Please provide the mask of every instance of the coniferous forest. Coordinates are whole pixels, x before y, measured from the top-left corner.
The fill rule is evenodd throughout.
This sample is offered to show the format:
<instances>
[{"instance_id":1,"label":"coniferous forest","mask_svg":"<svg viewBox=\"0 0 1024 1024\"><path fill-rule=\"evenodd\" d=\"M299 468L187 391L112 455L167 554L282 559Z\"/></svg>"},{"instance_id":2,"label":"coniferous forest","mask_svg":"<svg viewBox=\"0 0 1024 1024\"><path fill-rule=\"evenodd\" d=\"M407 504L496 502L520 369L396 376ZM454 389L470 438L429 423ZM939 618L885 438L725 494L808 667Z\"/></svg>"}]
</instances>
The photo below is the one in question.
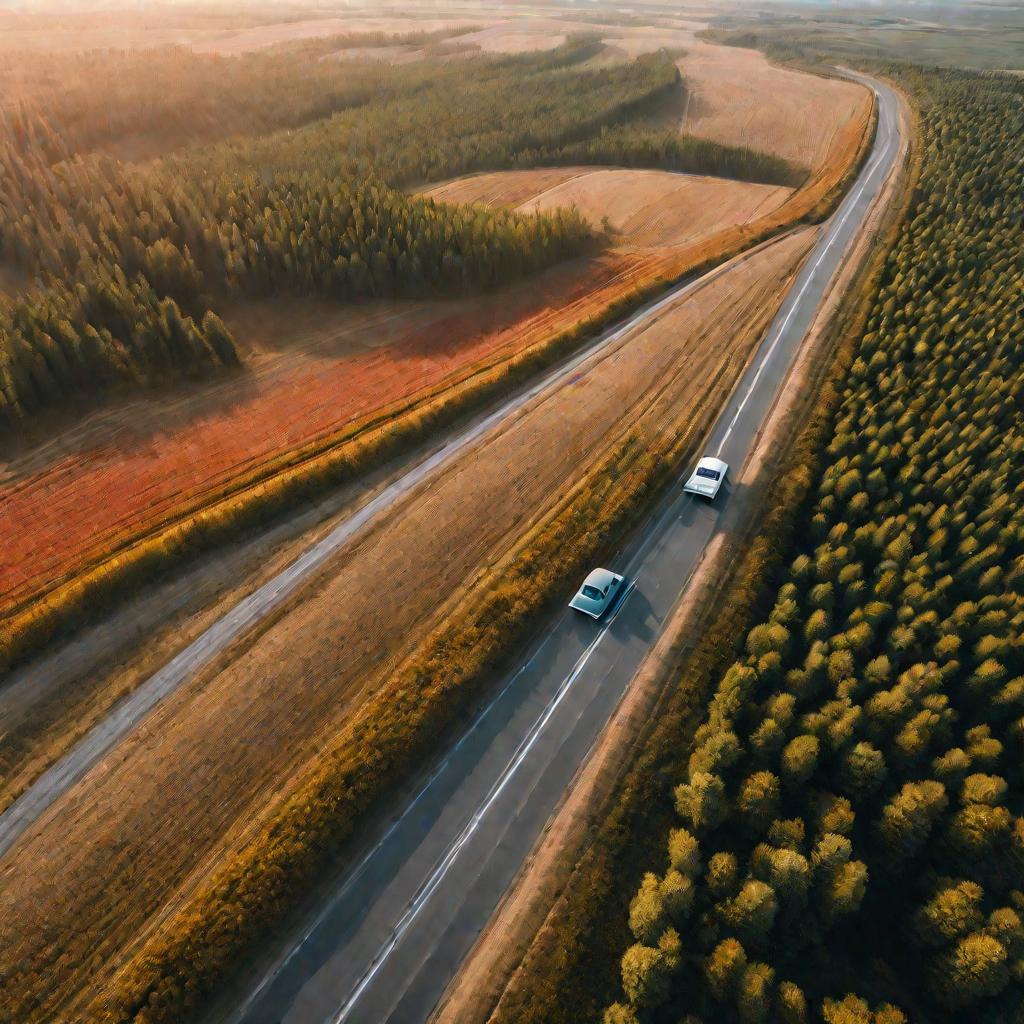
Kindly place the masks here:
<instances>
[{"instance_id":1,"label":"coniferous forest","mask_svg":"<svg viewBox=\"0 0 1024 1024\"><path fill-rule=\"evenodd\" d=\"M995 1023L1024 1020L1024 418L1024 246L1024 82L1008 75L890 69L920 105L922 157L919 179L850 369L806 522L768 618L748 631L742 655L720 679L682 776L673 780L676 823L628 906L633 944L622 950L620 996L604 1015L605 1024L644 1022L890 1024L906 1021Z\"/></svg>"},{"instance_id":2,"label":"coniferous forest","mask_svg":"<svg viewBox=\"0 0 1024 1024\"><path fill-rule=\"evenodd\" d=\"M87 401L113 387L137 387L207 374L240 361L236 343L215 311L226 297L293 293L355 300L370 297L416 297L499 285L581 252L591 230L573 210L525 216L505 211L442 205L406 194L408 187L475 170L532 165L585 156L588 160L682 166L676 150L657 143L654 129L618 130L679 84L679 72L666 53L602 68L580 67L601 45L595 38L577 37L546 53L389 68L361 63L337 72L326 90L322 69L312 75L312 84L277 93L275 86L296 58L321 69L328 42L305 44L286 57L215 58L213 66L173 87L170 69L181 60L187 72L198 58L174 50L156 58L140 103L117 91L105 119L81 90L35 101L10 114L0 159L0 260L33 283L22 294L0 300L0 429L12 429L46 408ZM221 133L227 141L187 146L148 164L123 163L103 151L155 107L155 125L190 105L179 101L226 69L244 85L245 100L211 100L195 126L194 144ZM771 181L796 173L776 158L706 143L694 148L684 167ZM163 126L171 138L185 127L169 121ZM163 103L154 102L160 85L169 91ZM136 77L147 74L134 58Z\"/></svg>"}]
</instances>

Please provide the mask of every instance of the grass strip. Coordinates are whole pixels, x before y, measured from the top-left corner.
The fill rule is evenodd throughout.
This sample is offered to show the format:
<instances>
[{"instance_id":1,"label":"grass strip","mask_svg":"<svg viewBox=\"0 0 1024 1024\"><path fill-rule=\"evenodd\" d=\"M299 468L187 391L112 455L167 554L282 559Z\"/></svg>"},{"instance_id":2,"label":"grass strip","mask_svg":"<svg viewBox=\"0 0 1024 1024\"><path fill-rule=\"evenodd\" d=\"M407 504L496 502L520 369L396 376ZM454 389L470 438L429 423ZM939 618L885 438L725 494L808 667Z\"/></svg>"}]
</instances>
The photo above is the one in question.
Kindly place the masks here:
<instances>
[{"instance_id":1,"label":"grass strip","mask_svg":"<svg viewBox=\"0 0 1024 1024\"><path fill-rule=\"evenodd\" d=\"M86 1012L87 1019L111 1022L177 1022L192 1019L268 937L288 923L309 892L336 869L354 832L437 748L564 593L566 580L574 579L647 512L656 496L697 439L703 414L713 411L718 394L708 394L696 418L690 409L685 429L635 428L549 518L529 535L509 563L488 574L479 587L357 713L286 798L251 828L241 849L171 911ZM709 390L717 393L728 370L724 366Z\"/></svg>"},{"instance_id":2,"label":"grass strip","mask_svg":"<svg viewBox=\"0 0 1024 1024\"><path fill-rule=\"evenodd\" d=\"M691 455L705 425L730 384L729 364L725 362L699 403L671 428L654 423L633 428L580 484L465 599L362 708L289 796L273 811L237 855L215 873L145 945L86 1016L91 1020L153 1024L191 1020L223 982L293 914L295 905L337 862L358 824L415 771L461 719L566 594L566 584L612 548L645 516L668 482L676 478L680 462Z\"/></svg>"}]
</instances>

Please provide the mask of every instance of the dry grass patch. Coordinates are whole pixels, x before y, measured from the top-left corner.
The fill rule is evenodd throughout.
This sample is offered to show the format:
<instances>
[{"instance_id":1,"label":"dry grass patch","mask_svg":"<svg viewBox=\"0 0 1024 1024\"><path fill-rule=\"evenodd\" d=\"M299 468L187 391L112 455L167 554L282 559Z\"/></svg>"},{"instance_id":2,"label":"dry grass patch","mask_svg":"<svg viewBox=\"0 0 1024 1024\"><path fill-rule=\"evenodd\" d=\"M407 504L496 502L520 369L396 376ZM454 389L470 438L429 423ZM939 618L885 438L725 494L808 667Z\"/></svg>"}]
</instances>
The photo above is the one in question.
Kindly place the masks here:
<instances>
[{"instance_id":1,"label":"dry grass patch","mask_svg":"<svg viewBox=\"0 0 1024 1024\"><path fill-rule=\"evenodd\" d=\"M818 169L829 159L835 136L848 121L857 117L866 90L853 83L819 76L772 65L762 53L753 50L709 44L697 38L691 28L673 31L638 30L606 39L606 43L628 59L663 46L678 46L686 51L678 63L687 85L687 95L680 98L674 123L685 133L725 144L740 145L781 157L796 165Z\"/></svg>"},{"instance_id":2,"label":"dry grass patch","mask_svg":"<svg viewBox=\"0 0 1024 1024\"><path fill-rule=\"evenodd\" d=\"M551 167L534 169L485 172L464 176L429 186L423 193L438 201L454 204L481 203L491 206L515 208L534 199L545 191L588 172L589 168L571 167Z\"/></svg>"},{"instance_id":3,"label":"dry grass patch","mask_svg":"<svg viewBox=\"0 0 1024 1024\"><path fill-rule=\"evenodd\" d=\"M196 53L213 53L223 56L231 56L281 44L355 33L382 33L394 35L415 31L432 32L481 24L481 18L442 18L356 17L322 18L279 22L254 26L193 43L192 48Z\"/></svg>"},{"instance_id":4,"label":"dry grass patch","mask_svg":"<svg viewBox=\"0 0 1024 1024\"><path fill-rule=\"evenodd\" d=\"M14 448L0 464L0 541L8 555L0 566L0 614L22 607L136 540L225 496L253 469L346 429L367 415L456 379L480 362L530 345L567 320L559 311L568 308L578 316L591 291L620 280L623 267L607 260L557 268L528 282L480 297L444 301L373 303L352 307L316 301L275 300L240 308L227 317L234 333L249 349L246 372L194 386L111 405L38 444Z\"/></svg>"},{"instance_id":5,"label":"dry grass patch","mask_svg":"<svg viewBox=\"0 0 1024 1024\"><path fill-rule=\"evenodd\" d=\"M438 323L389 353L371 347L348 360L325 359L319 348L312 375L307 364L287 369L275 388L244 392L234 404L212 391L171 402L171 420L179 425L168 436L158 431L145 402L132 403L142 414L89 420L112 425L99 435L110 439L107 446L87 442L70 454L65 446L82 442L78 431L27 453L8 470L0 492L7 543L23 552L6 563L6 604L11 613L0 632L7 657L52 634L51 625L40 631L37 622L71 623L96 602L94 581L106 580L108 592L144 550L155 569L195 548L195 537L209 528L196 517L210 517L229 498L241 513L245 494L265 480L277 495L284 494L275 476L339 444L359 429L358 404L375 423L455 387L471 402L472 380L527 353L548 351L547 360L594 327L670 280L712 265L799 220L818 220L831 208L870 141L866 132L872 107L864 89L862 108L836 135L827 162L808 183L768 214L680 245L612 255L577 269L564 267L512 289L467 302L458 325ZM479 315L489 311L510 326L481 336L477 332ZM145 475L142 486L130 486L133 463ZM516 317L515 295L535 311ZM250 524L267 510L249 509L241 519ZM432 413L416 427L416 438L437 415ZM300 432L298 439L282 425L282 417ZM243 388L255 379L247 375L236 379ZM562 281L545 294L542 282ZM381 322L393 326L396 318L385 312ZM138 434L143 445L124 444ZM51 523L52 540L41 533ZM148 556L161 552L159 566ZM321 485L335 477L319 475Z\"/></svg>"}]
</instances>

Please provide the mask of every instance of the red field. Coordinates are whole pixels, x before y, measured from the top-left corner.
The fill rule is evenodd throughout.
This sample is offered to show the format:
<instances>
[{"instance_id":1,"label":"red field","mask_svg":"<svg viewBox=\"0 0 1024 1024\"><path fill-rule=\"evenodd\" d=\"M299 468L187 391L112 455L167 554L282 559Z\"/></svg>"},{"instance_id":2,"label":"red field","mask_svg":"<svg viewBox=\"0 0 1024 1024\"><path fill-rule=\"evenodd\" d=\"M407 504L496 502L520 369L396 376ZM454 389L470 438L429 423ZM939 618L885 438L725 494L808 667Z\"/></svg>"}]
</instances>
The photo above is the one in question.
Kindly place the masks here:
<instances>
[{"instance_id":1,"label":"red field","mask_svg":"<svg viewBox=\"0 0 1024 1024\"><path fill-rule=\"evenodd\" d=\"M375 304L355 309L323 304L277 302L241 311L231 318L235 333L253 346L249 370L196 389L134 400L97 414L51 441L0 464L0 540L6 557L0 565L0 610L16 607L104 556L124 542L219 493L232 478L275 455L299 447L507 349L516 351L584 315L587 307L605 302L635 270L632 261L610 257L578 263L481 299L426 303Z\"/></svg>"}]
</instances>

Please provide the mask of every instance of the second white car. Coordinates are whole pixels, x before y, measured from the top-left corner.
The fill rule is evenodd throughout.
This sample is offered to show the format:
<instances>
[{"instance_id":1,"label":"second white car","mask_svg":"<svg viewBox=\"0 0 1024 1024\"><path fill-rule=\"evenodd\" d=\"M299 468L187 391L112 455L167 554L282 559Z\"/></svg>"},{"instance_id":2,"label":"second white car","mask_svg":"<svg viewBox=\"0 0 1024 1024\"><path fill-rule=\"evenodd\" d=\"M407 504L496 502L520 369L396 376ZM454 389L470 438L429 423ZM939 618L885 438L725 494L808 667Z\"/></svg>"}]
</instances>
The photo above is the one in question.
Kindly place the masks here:
<instances>
[{"instance_id":1,"label":"second white car","mask_svg":"<svg viewBox=\"0 0 1024 1024\"><path fill-rule=\"evenodd\" d=\"M710 500L716 496L726 477L729 466L723 461L714 457L704 456L698 463L693 473L683 486L685 492L704 497Z\"/></svg>"}]
</instances>

